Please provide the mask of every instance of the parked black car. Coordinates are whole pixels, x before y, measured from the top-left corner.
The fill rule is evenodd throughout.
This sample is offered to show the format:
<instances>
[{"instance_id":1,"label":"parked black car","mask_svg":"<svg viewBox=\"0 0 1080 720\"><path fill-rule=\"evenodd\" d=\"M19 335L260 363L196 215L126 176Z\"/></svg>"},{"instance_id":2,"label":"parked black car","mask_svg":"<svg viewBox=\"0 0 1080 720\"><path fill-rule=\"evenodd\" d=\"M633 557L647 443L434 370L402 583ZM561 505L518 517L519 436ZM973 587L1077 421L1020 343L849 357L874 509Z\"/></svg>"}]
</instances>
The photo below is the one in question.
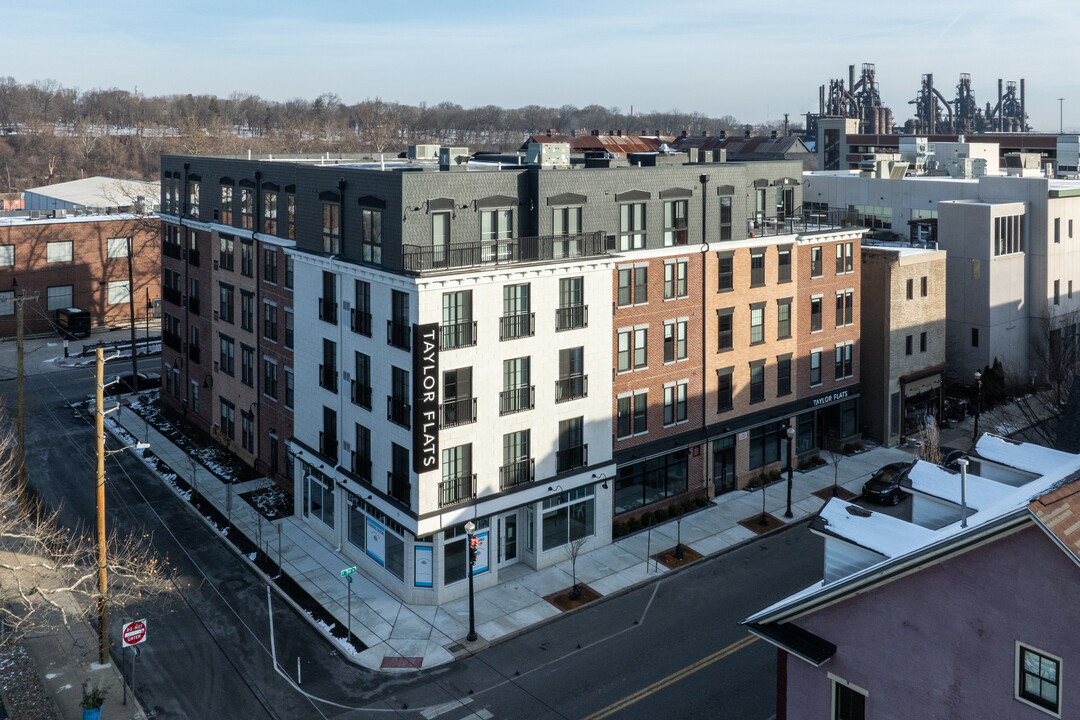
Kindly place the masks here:
<instances>
[{"instance_id":1,"label":"parked black car","mask_svg":"<svg viewBox=\"0 0 1080 720\"><path fill-rule=\"evenodd\" d=\"M104 379L104 395L109 396L129 393L133 392L132 371L127 371ZM161 382L160 374L154 373L148 373L138 372L138 391L160 388Z\"/></svg>"},{"instance_id":2,"label":"parked black car","mask_svg":"<svg viewBox=\"0 0 1080 720\"><path fill-rule=\"evenodd\" d=\"M899 462L886 465L874 473L866 482L863 487L863 498L879 503L897 505L902 497L900 486L901 480L905 478L914 464L913 462Z\"/></svg>"},{"instance_id":3,"label":"parked black car","mask_svg":"<svg viewBox=\"0 0 1080 720\"><path fill-rule=\"evenodd\" d=\"M960 467L958 463L959 460L968 458L968 454L966 451L951 447L943 446L940 448L941 454L941 466L946 469L959 471Z\"/></svg>"}]
</instances>

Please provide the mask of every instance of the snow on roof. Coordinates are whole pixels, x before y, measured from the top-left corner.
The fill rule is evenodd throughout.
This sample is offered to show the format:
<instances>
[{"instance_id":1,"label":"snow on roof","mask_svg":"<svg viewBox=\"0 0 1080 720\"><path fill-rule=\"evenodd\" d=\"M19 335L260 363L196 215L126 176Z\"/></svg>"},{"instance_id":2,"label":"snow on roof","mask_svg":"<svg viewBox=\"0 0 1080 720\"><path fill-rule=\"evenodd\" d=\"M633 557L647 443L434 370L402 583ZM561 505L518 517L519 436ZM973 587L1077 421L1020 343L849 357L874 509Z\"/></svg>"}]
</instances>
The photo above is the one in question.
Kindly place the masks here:
<instances>
[{"instance_id":1,"label":"snow on roof","mask_svg":"<svg viewBox=\"0 0 1080 720\"><path fill-rule=\"evenodd\" d=\"M33 220L26 215L0 217L0 227L34 225L61 223L92 222L112 222L139 219L140 215L133 213L112 213L110 214L98 214L78 215L68 214L64 217L59 218L43 217Z\"/></svg>"},{"instance_id":2,"label":"snow on roof","mask_svg":"<svg viewBox=\"0 0 1080 720\"><path fill-rule=\"evenodd\" d=\"M904 554L926 543L935 535L935 531L886 515L872 512L837 498L832 498L822 509L815 523L825 525L830 533L852 543L889 557L893 557Z\"/></svg>"},{"instance_id":3,"label":"snow on roof","mask_svg":"<svg viewBox=\"0 0 1080 720\"><path fill-rule=\"evenodd\" d=\"M920 460L915 463L907 478L912 491L951 502L960 505L961 501L961 476L950 472L932 463ZM975 510L990 506L1004 499L1016 491L1014 487L978 476L967 472L966 500L969 508Z\"/></svg>"},{"instance_id":4,"label":"snow on roof","mask_svg":"<svg viewBox=\"0 0 1080 720\"><path fill-rule=\"evenodd\" d=\"M1066 463L1076 464L1077 456L1068 453L1029 443L1022 443L989 434L983 434L976 443L975 451L979 457L1023 471L1043 475Z\"/></svg>"},{"instance_id":5,"label":"snow on roof","mask_svg":"<svg viewBox=\"0 0 1080 720\"><path fill-rule=\"evenodd\" d=\"M156 204L160 194L160 183L126 180L99 176L27 189L26 194L34 194L88 207L126 207L134 204L139 196L143 197L149 202Z\"/></svg>"}]
</instances>

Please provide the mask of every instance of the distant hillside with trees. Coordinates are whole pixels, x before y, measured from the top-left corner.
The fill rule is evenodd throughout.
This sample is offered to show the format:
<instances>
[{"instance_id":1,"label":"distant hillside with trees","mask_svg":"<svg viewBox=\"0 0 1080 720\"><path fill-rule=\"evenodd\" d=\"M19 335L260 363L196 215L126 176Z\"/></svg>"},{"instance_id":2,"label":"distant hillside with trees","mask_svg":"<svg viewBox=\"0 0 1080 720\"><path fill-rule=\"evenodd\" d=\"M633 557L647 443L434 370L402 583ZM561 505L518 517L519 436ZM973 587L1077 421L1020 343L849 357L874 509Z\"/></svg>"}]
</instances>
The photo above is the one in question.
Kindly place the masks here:
<instances>
[{"instance_id":1,"label":"distant hillside with trees","mask_svg":"<svg viewBox=\"0 0 1080 720\"><path fill-rule=\"evenodd\" d=\"M629 115L618 108L564 106L557 108L534 106L506 109L493 105L468 108L449 102L412 106L374 98L347 105L334 93L324 93L313 100L294 98L280 102L236 91L225 99L210 95L178 95L150 96L115 88L86 90L64 87L54 80L37 80L23 85L11 77L0 77L0 193L97 175L132 179L157 180L160 154L320 153L363 152L398 154L410 143L455 144L478 150L506 151L518 148L529 134L622 130L630 134L670 134L749 130L730 115L716 118L676 110ZM763 124L752 128L757 132L766 132L774 127Z\"/></svg>"}]
</instances>

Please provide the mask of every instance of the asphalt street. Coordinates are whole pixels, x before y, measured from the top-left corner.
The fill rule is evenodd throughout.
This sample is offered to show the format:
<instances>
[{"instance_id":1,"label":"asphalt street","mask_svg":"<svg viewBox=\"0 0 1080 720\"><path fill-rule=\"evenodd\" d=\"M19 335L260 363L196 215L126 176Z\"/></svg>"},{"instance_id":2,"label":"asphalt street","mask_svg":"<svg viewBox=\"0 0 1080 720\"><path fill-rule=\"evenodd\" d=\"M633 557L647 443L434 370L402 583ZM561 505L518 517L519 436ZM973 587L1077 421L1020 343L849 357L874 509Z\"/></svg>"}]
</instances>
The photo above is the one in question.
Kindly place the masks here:
<instances>
[{"instance_id":1,"label":"asphalt street","mask_svg":"<svg viewBox=\"0 0 1080 720\"><path fill-rule=\"evenodd\" d=\"M348 663L276 593L270 593L274 631L271 637L267 588L229 546L129 452L110 456L106 500L109 528L152 533L156 547L181 572L180 595L168 608L144 608L138 616L148 618L148 640L138 661L137 690L144 706L158 718L338 718L354 717L471 718L604 718L709 717L766 720L775 714L775 651L739 628L738 619L821 577L821 542L802 525L696 564L628 593L561 618L447 666L422 673L395 675L368 672ZM26 379L29 481L49 503L61 503L64 524L90 529L94 511L93 433L89 418L68 408L67 403L93 393L92 366L31 376ZM114 660L120 662L118 625L129 617L113 617ZM14 382L2 382L0 389L13 411ZM140 370L156 370L157 359L140 362Z\"/></svg>"}]
</instances>

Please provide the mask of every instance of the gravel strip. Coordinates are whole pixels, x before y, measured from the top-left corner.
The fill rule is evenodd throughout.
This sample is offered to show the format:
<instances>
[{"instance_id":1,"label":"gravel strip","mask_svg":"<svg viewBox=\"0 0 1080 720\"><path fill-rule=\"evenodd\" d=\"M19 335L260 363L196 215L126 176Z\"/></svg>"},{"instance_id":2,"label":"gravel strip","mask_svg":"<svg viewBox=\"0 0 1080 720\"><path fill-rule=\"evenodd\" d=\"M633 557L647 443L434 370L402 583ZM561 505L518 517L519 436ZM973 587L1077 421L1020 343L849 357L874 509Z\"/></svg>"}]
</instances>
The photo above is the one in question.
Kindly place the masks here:
<instances>
[{"instance_id":1,"label":"gravel strip","mask_svg":"<svg viewBox=\"0 0 1080 720\"><path fill-rule=\"evenodd\" d=\"M21 720L59 720L58 716L33 662L21 644L0 652L0 686L5 704L11 713L11 717ZM3 712L0 707L0 717L7 717Z\"/></svg>"}]
</instances>

